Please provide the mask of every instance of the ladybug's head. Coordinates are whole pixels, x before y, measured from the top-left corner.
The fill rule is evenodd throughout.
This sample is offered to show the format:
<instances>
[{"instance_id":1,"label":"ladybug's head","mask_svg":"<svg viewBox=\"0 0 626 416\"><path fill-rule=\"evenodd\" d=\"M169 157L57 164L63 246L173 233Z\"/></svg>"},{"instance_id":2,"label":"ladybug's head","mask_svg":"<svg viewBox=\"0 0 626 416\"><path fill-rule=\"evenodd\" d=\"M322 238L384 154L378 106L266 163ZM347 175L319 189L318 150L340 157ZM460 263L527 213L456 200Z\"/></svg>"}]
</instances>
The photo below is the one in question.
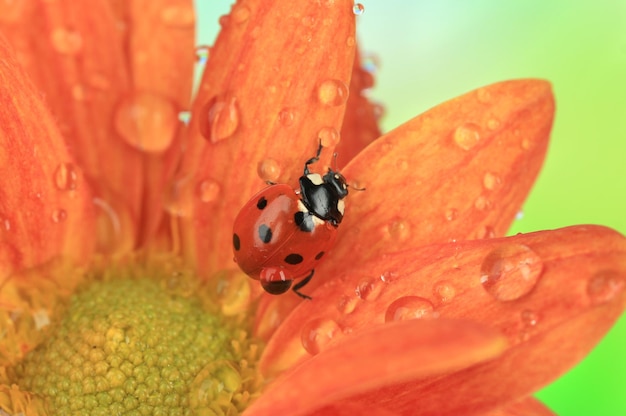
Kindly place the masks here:
<instances>
[{"instance_id":1,"label":"ladybug's head","mask_svg":"<svg viewBox=\"0 0 626 416\"><path fill-rule=\"evenodd\" d=\"M330 170L323 176L315 173L311 173L300 178L300 184L302 201L311 214L324 221L327 221L336 227L342 221L344 212L344 204L343 199L348 195L348 186L344 177L338 172Z\"/></svg>"}]
</instances>

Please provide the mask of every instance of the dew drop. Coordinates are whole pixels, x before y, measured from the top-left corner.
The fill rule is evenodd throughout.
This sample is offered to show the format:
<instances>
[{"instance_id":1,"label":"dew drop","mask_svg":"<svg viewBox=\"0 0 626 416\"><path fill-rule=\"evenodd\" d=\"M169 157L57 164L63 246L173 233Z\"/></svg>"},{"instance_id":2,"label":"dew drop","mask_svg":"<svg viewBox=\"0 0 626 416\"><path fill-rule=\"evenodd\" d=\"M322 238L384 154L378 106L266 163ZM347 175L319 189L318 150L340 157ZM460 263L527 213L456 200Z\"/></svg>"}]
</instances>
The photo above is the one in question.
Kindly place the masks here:
<instances>
[{"instance_id":1,"label":"dew drop","mask_svg":"<svg viewBox=\"0 0 626 416\"><path fill-rule=\"evenodd\" d=\"M178 113L173 104L169 99L154 93L135 91L124 98L117 106L114 119L116 130L127 143L138 150L153 153L159 153L165 151L173 141L178 125Z\"/></svg>"},{"instance_id":2,"label":"dew drop","mask_svg":"<svg viewBox=\"0 0 626 416\"><path fill-rule=\"evenodd\" d=\"M487 128L490 130L495 130L499 128L501 124L499 120L495 118L492 118L487 121Z\"/></svg>"},{"instance_id":3,"label":"dew drop","mask_svg":"<svg viewBox=\"0 0 626 416\"><path fill-rule=\"evenodd\" d=\"M532 327L536 326L539 320L539 315L535 311L527 309L524 309L520 314L520 319L523 325L528 327Z\"/></svg>"},{"instance_id":4,"label":"dew drop","mask_svg":"<svg viewBox=\"0 0 626 416\"><path fill-rule=\"evenodd\" d=\"M243 383L240 372L229 360L217 360L211 362L201 369L195 377L189 388L188 399L189 406L195 413L205 411L209 414L225 414L231 410L232 405L232 401L235 395L239 393Z\"/></svg>"},{"instance_id":5,"label":"dew drop","mask_svg":"<svg viewBox=\"0 0 626 416\"><path fill-rule=\"evenodd\" d=\"M249 306L251 295L250 281L249 277L238 269L230 269L228 270L223 270L215 274L208 282L211 295L215 296L216 303L220 306L222 313L227 316L235 316L246 311Z\"/></svg>"},{"instance_id":6,"label":"dew drop","mask_svg":"<svg viewBox=\"0 0 626 416\"><path fill-rule=\"evenodd\" d=\"M488 104L492 101L493 97L491 93L488 88L481 88L476 91L476 94L478 101L484 104Z\"/></svg>"},{"instance_id":7,"label":"dew drop","mask_svg":"<svg viewBox=\"0 0 626 416\"><path fill-rule=\"evenodd\" d=\"M409 166L410 166L408 161L407 160L403 158L399 158L395 163L398 170L403 171L404 171L408 170Z\"/></svg>"},{"instance_id":8,"label":"dew drop","mask_svg":"<svg viewBox=\"0 0 626 416\"><path fill-rule=\"evenodd\" d=\"M284 108L279 112L278 117L280 124L286 127L293 125L295 117L295 113L293 109L289 108Z\"/></svg>"},{"instance_id":9,"label":"dew drop","mask_svg":"<svg viewBox=\"0 0 626 416\"><path fill-rule=\"evenodd\" d=\"M243 5L242 6L236 7L231 13L232 19L236 24L240 24L248 20L251 14L250 10L247 6Z\"/></svg>"},{"instance_id":10,"label":"dew drop","mask_svg":"<svg viewBox=\"0 0 626 416\"><path fill-rule=\"evenodd\" d=\"M11 230L12 226L11 227L11 222L8 218L1 215L0 216L0 230L7 232Z\"/></svg>"},{"instance_id":11,"label":"dew drop","mask_svg":"<svg viewBox=\"0 0 626 416\"><path fill-rule=\"evenodd\" d=\"M500 177L498 174L491 172L486 172L483 178L483 184L484 188L491 191L492 190L496 189L501 183L502 182Z\"/></svg>"},{"instance_id":12,"label":"dew drop","mask_svg":"<svg viewBox=\"0 0 626 416\"><path fill-rule=\"evenodd\" d=\"M396 220L389 224L388 228L388 232L391 238L399 242L403 242L409 237L410 233L410 226L408 222L404 220Z\"/></svg>"},{"instance_id":13,"label":"dew drop","mask_svg":"<svg viewBox=\"0 0 626 416\"><path fill-rule=\"evenodd\" d=\"M160 18L164 24L173 28L192 28L195 23L195 13L193 7L189 6L174 5L165 8L161 10Z\"/></svg>"},{"instance_id":14,"label":"dew drop","mask_svg":"<svg viewBox=\"0 0 626 416\"><path fill-rule=\"evenodd\" d=\"M456 290L453 285L449 282L444 280L445 281L440 281L436 283L433 287L433 294L438 298L441 303L447 303L451 302L454 298L456 294Z\"/></svg>"},{"instance_id":15,"label":"dew drop","mask_svg":"<svg viewBox=\"0 0 626 416\"><path fill-rule=\"evenodd\" d=\"M385 313L385 322L389 322L416 319L435 318L436 316L433 305L429 300L418 296L406 296L397 299L389 305Z\"/></svg>"},{"instance_id":16,"label":"dew drop","mask_svg":"<svg viewBox=\"0 0 626 416\"><path fill-rule=\"evenodd\" d=\"M393 271L386 271L382 273L381 273L379 277L382 282L386 283L390 283L397 280L399 278L399 274L397 272Z\"/></svg>"},{"instance_id":17,"label":"dew drop","mask_svg":"<svg viewBox=\"0 0 626 416\"><path fill-rule=\"evenodd\" d=\"M64 191L69 191L77 189L78 175L76 169L72 163L60 163L55 170L54 175L54 181L55 185L59 190Z\"/></svg>"},{"instance_id":18,"label":"dew drop","mask_svg":"<svg viewBox=\"0 0 626 416\"><path fill-rule=\"evenodd\" d=\"M200 113L200 130L204 137L213 143L217 143L230 137L235 133L239 125L240 117L237 100L234 96L228 94L222 97L220 96L215 96L204 105Z\"/></svg>"},{"instance_id":19,"label":"dew drop","mask_svg":"<svg viewBox=\"0 0 626 416\"><path fill-rule=\"evenodd\" d=\"M456 219L458 215L458 210L454 208L450 208L445 211L445 217L447 221L452 221Z\"/></svg>"},{"instance_id":20,"label":"dew drop","mask_svg":"<svg viewBox=\"0 0 626 416\"><path fill-rule=\"evenodd\" d=\"M372 301L377 299L383 291L384 283L381 279L367 279L362 281L357 285L355 289L355 293L357 297L363 300Z\"/></svg>"},{"instance_id":21,"label":"dew drop","mask_svg":"<svg viewBox=\"0 0 626 416\"><path fill-rule=\"evenodd\" d=\"M54 49L58 52L63 54L72 55L77 54L81 49L83 45L83 39L79 32L66 28L55 28L51 34L51 42Z\"/></svg>"},{"instance_id":22,"label":"dew drop","mask_svg":"<svg viewBox=\"0 0 626 416\"><path fill-rule=\"evenodd\" d=\"M302 327L301 334L301 341L302 345L307 352L313 355L317 354L327 346L332 341L333 337L342 332L338 324L332 319L320 318L308 322Z\"/></svg>"},{"instance_id":23,"label":"dew drop","mask_svg":"<svg viewBox=\"0 0 626 416\"><path fill-rule=\"evenodd\" d=\"M311 28L315 26L317 22L317 18L316 17L311 15L307 15L307 16L302 17L301 21L304 26L309 27Z\"/></svg>"},{"instance_id":24,"label":"dew drop","mask_svg":"<svg viewBox=\"0 0 626 416\"><path fill-rule=\"evenodd\" d=\"M206 65L207 62L209 58L210 52L210 46L206 45L200 45L195 48L196 63L202 66Z\"/></svg>"},{"instance_id":25,"label":"dew drop","mask_svg":"<svg viewBox=\"0 0 626 416\"><path fill-rule=\"evenodd\" d=\"M626 277L615 271L607 270L596 274L588 281L587 288L587 294L592 304L597 305L607 303L624 291L626 284Z\"/></svg>"},{"instance_id":26,"label":"dew drop","mask_svg":"<svg viewBox=\"0 0 626 416\"><path fill-rule=\"evenodd\" d=\"M529 150L531 146L531 140L527 138L523 138L521 142L521 148L524 150Z\"/></svg>"},{"instance_id":27,"label":"dew drop","mask_svg":"<svg viewBox=\"0 0 626 416\"><path fill-rule=\"evenodd\" d=\"M278 179L281 173L281 169L279 163L275 160L270 158L266 158L258 163L257 169L257 173L259 177L263 180L267 182L277 182Z\"/></svg>"},{"instance_id":28,"label":"dew drop","mask_svg":"<svg viewBox=\"0 0 626 416\"><path fill-rule=\"evenodd\" d=\"M492 226L486 225L484 225L479 228L476 233L476 239L481 239L494 238L496 235L495 230Z\"/></svg>"},{"instance_id":29,"label":"dew drop","mask_svg":"<svg viewBox=\"0 0 626 416\"><path fill-rule=\"evenodd\" d=\"M347 315L351 313L355 310L358 303L358 298L353 296L343 295L339 299L336 306L339 312Z\"/></svg>"},{"instance_id":30,"label":"dew drop","mask_svg":"<svg viewBox=\"0 0 626 416\"><path fill-rule=\"evenodd\" d=\"M519 244L510 244L499 247L488 254L482 264L480 272L480 281L486 291L496 299L502 301L512 301L518 299L531 292L536 285L543 271L543 263L539 255L527 246Z\"/></svg>"},{"instance_id":31,"label":"dew drop","mask_svg":"<svg viewBox=\"0 0 626 416\"><path fill-rule=\"evenodd\" d=\"M486 197L481 195L475 201L474 205L477 210L484 211L488 210L492 208L492 204L490 200Z\"/></svg>"},{"instance_id":32,"label":"dew drop","mask_svg":"<svg viewBox=\"0 0 626 416\"><path fill-rule=\"evenodd\" d=\"M322 127L318 133L318 137L323 147L335 147L339 143L340 139L340 133L335 128L331 127Z\"/></svg>"},{"instance_id":33,"label":"dew drop","mask_svg":"<svg viewBox=\"0 0 626 416\"><path fill-rule=\"evenodd\" d=\"M469 150L476 146L481 139L480 128L479 126L473 123L465 123L455 129L453 133L453 140L458 146L464 150Z\"/></svg>"},{"instance_id":34,"label":"dew drop","mask_svg":"<svg viewBox=\"0 0 626 416\"><path fill-rule=\"evenodd\" d=\"M164 207L171 215L183 217L188 216L191 214L193 203L193 187L189 177L175 178L169 186L166 192L164 204Z\"/></svg>"},{"instance_id":35,"label":"dew drop","mask_svg":"<svg viewBox=\"0 0 626 416\"><path fill-rule=\"evenodd\" d=\"M354 15L359 16L363 15L364 11L365 13L365 8L363 4L359 3L355 3L353 7L353 11Z\"/></svg>"},{"instance_id":36,"label":"dew drop","mask_svg":"<svg viewBox=\"0 0 626 416\"><path fill-rule=\"evenodd\" d=\"M59 223L64 222L67 218L67 212L63 209L57 209L53 211L52 210L51 219L54 223Z\"/></svg>"},{"instance_id":37,"label":"dew drop","mask_svg":"<svg viewBox=\"0 0 626 416\"><path fill-rule=\"evenodd\" d=\"M346 46L351 47L353 47L356 43L356 41L354 37L352 36L350 36L346 38Z\"/></svg>"},{"instance_id":38,"label":"dew drop","mask_svg":"<svg viewBox=\"0 0 626 416\"><path fill-rule=\"evenodd\" d=\"M320 103L327 106L338 106L344 104L348 97L348 87L344 82L334 79L330 79L321 83L318 88L317 95Z\"/></svg>"},{"instance_id":39,"label":"dew drop","mask_svg":"<svg viewBox=\"0 0 626 416\"><path fill-rule=\"evenodd\" d=\"M178 114L178 120L185 125L189 125L191 118L191 112L189 111L180 111Z\"/></svg>"},{"instance_id":40,"label":"dew drop","mask_svg":"<svg viewBox=\"0 0 626 416\"><path fill-rule=\"evenodd\" d=\"M201 201L205 203L216 201L218 199L220 192L220 184L213 180L207 179L199 182L197 190L198 196Z\"/></svg>"}]
</instances>

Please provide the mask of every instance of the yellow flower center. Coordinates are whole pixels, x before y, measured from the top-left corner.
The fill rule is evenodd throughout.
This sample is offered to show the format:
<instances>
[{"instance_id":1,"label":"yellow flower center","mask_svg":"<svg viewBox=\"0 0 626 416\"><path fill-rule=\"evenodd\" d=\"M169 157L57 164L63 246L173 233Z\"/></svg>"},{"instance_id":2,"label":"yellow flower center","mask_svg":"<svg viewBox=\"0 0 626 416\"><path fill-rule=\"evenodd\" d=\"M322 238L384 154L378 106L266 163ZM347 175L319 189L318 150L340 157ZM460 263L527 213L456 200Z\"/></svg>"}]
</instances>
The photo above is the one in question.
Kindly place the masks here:
<instances>
[{"instance_id":1,"label":"yellow flower center","mask_svg":"<svg viewBox=\"0 0 626 416\"><path fill-rule=\"evenodd\" d=\"M261 380L255 368L260 352L259 342L251 338L245 327L247 316L223 316L220 305L215 302L215 285L197 286L182 273L157 277L145 274L156 272L144 266L130 267L91 274L86 285L70 298L65 311L57 322L52 324L44 341L17 365L8 371L9 379L18 385L20 390L33 392L44 401L49 414L138 415L239 414L260 389ZM3 401L0 390L0 410Z\"/></svg>"}]
</instances>

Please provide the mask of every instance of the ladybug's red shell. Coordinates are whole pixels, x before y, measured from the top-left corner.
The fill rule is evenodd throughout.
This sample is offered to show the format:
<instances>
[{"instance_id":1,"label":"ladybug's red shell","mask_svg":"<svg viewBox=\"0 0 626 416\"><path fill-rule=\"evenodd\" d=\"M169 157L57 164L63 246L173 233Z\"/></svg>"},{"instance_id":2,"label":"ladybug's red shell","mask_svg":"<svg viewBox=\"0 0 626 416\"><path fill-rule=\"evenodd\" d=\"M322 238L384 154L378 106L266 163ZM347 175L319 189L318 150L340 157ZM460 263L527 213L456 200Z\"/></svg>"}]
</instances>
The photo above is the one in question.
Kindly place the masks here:
<instances>
[{"instance_id":1,"label":"ladybug's red shell","mask_svg":"<svg viewBox=\"0 0 626 416\"><path fill-rule=\"evenodd\" d=\"M265 268L270 273L280 272L286 280L298 280L311 274L317 263L332 246L336 236L337 227L310 214L303 204L298 194L287 184L276 184L268 187L257 194L243 207L234 222L233 241L235 260L243 271L251 277L258 280Z\"/></svg>"}]
</instances>

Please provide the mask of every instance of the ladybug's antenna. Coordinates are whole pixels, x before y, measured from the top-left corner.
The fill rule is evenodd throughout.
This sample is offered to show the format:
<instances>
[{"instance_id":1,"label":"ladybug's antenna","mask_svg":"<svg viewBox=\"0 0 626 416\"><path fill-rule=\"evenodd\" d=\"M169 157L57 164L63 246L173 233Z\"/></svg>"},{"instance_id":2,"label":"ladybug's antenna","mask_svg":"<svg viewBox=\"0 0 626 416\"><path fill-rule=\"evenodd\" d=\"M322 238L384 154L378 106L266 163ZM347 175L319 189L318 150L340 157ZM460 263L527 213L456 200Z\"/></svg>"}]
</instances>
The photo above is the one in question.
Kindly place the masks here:
<instances>
[{"instance_id":1,"label":"ladybug's antenna","mask_svg":"<svg viewBox=\"0 0 626 416\"><path fill-rule=\"evenodd\" d=\"M367 189L365 188L361 188L355 187L355 186L348 183L347 186L357 191L364 191Z\"/></svg>"}]
</instances>

